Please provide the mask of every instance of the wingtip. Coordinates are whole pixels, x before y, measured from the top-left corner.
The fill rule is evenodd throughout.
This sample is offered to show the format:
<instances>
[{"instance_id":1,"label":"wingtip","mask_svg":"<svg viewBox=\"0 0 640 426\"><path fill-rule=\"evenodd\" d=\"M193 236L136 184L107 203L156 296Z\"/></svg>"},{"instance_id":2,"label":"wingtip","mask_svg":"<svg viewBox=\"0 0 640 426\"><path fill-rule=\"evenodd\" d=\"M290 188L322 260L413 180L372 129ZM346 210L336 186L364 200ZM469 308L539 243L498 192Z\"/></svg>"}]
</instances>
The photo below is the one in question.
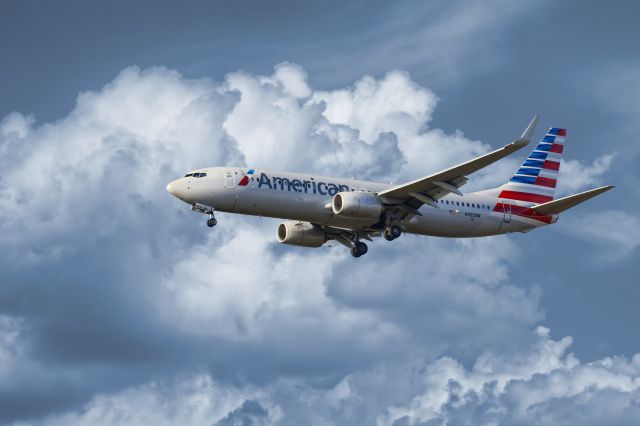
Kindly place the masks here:
<instances>
[{"instance_id":1,"label":"wingtip","mask_svg":"<svg viewBox=\"0 0 640 426\"><path fill-rule=\"evenodd\" d=\"M531 141L536 126L539 120L539 115L535 114L527 127L520 138L520 140L525 141L528 143Z\"/></svg>"},{"instance_id":2,"label":"wingtip","mask_svg":"<svg viewBox=\"0 0 640 426\"><path fill-rule=\"evenodd\" d=\"M518 148L524 147L529 144L531 140L537 124L539 119L539 115L535 114L527 127L523 133L514 143Z\"/></svg>"},{"instance_id":3,"label":"wingtip","mask_svg":"<svg viewBox=\"0 0 640 426\"><path fill-rule=\"evenodd\" d=\"M614 186L616 185L605 185L600 187L599 187L587 192L593 192L599 194L606 192L616 187Z\"/></svg>"}]
</instances>

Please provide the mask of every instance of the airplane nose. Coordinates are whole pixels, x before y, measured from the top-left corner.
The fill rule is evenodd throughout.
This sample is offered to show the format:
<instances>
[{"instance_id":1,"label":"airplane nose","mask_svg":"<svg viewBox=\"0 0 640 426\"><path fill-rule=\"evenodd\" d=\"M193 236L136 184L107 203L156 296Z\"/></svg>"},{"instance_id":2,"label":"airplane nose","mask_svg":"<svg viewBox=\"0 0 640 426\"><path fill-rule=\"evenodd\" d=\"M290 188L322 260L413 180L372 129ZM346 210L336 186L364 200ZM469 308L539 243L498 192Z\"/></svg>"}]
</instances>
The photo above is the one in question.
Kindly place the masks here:
<instances>
[{"instance_id":1,"label":"airplane nose","mask_svg":"<svg viewBox=\"0 0 640 426\"><path fill-rule=\"evenodd\" d=\"M166 190L171 194L177 198L184 201L186 195L185 191L184 184L183 182L179 182L179 180L175 180L171 182L166 186Z\"/></svg>"},{"instance_id":2,"label":"airplane nose","mask_svg":"<svg viewBox=\"0 0 640 426\"><path fill-rule=\"evenodd\" d=\"M193 190L189 180L183 178L179 178L169 183L166 187L167 191L174 196L185 203L192 204L197 201L198 192Z\"/></svg>"},{"instance_id":3,"label":"airplane nose","mask_svg":"<svg viewBox=\"0 0 640 426\"><path fill-rule=\"evenodd\" d=\"M166 186L166 190L173 195L175 195L176 187L175 182L171 182Z\"/></svg>"}]
</instances>

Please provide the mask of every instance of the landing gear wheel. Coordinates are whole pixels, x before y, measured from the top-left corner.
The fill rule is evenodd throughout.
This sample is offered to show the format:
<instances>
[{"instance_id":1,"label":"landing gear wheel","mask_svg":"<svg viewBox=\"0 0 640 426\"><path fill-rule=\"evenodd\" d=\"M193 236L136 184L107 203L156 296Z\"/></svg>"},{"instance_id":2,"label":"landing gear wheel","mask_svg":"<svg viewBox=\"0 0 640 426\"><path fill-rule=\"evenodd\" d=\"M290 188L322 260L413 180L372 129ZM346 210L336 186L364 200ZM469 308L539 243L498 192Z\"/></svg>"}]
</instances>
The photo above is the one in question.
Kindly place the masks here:
<instances>
[{"instance_id":1,"label":"landing gear wheel","mask_svg":"<svg viewBox=\"0 0 640 426\"><path fill-rule=\"evenodd\" d=\"M212 227L216 225L217 224L217 220L216 219L212 217L213 218L208 219L207 222L206 221L208 227Z\"/></svg>"},{"instance_id":2,"label":"landing gear wheel","mask_svg":"<svg viewBox=\"0 0 640 426\"><path fill-rule=\"evenodd\" d=\"M355 246L360 256L361 256L367 253L368 251L368 246L364 243L359 241L359 242L356 243L356 246Z\"/></svg>"},{"instance_id":3,"label":"landing gear wheel","mask_svg":"<svg viewBox=\"0 0 640 426\"><path fill-rule=\"evenodd\" d=\"M358 241L355 244L351 249L351 253L353 257L359 257L367 253L368 252L368 248L366 244Z\"/></svg>"},{"instance_id":4,"label":"landing gear wheel","mask_svg":"<svg viewBox=\"0 0 640 426\"><path fill-rule=\"evenodd\" d=\"M401 236L402 232L401 228L399 226L395 225L391 225L384 230L383 234L384 238L388 241L391 241Z\"/></svg>"}]
</instances>

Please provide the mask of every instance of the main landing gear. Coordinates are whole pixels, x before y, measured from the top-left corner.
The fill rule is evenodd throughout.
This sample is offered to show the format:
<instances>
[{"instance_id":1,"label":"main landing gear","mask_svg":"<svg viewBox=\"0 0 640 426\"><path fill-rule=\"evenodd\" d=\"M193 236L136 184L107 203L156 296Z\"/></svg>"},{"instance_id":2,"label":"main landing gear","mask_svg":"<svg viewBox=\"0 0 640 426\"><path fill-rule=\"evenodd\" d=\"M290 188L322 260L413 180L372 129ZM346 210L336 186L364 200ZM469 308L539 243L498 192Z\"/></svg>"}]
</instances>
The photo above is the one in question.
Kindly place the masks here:
<instances>
[{"instance_id":1,"label":"main landing gear","mask_svg":"<svg viewBox=\"0 0 640 426\"><path fill-rule=\"evenodd\" d=\"M353 231L336 235L333 237L335 240L349 248L350 252L353 257L357 258L362 256L368 252L368 247L365 243L360 241L361 233L357 231ZM370 237L366 234L362 237L370 240Z\"/></svg>"},{"instance_id":2,"label":"main landing gear","mask_svg":"<svg viewBox=\"0 0 640 426\"><path fill-rule=\"evenodd\" d=\"M217 221L214 216L214 210L213 208L197 204L193 204L192 206L192 210L197 212L200 213L209 215L209 219L206 222L207 226L210 227L214 227L217 223Z\"/></svg>"},{"instance_id":3,"label":"main landing gear","mask_svg":"<svg viewBox=\"0 0 640 426\"><path fill-rule=\"evenodd\" d=\"M392 241L401 236L402 232L401 228L399 226L395 225L391 225L384 229L383 234L384 238L388 241Z\"/></svg>"},{"instance_id":4,"label":"main landing gear","mask_svg":"<svg viewBox=\"0 0 640 426\"><path fill-rule=\"evenodd\" d=\"M360 241L355 241L353 246L352 246L350 250L353 257L357 258L367 253L368 251L368 246L364 243Z\"/></svg>"}]
</instances>

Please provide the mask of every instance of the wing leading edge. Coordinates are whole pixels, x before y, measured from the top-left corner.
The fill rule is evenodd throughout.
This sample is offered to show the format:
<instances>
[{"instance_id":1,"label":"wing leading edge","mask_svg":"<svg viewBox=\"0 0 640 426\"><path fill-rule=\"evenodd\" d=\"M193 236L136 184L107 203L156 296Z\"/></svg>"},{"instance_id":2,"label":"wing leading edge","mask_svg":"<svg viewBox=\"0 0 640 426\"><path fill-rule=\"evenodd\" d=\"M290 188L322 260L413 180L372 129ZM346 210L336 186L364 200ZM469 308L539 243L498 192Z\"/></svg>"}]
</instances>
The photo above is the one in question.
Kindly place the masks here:
<instances>
[{"instance_id":1,"label":"wing leading edge","mask_svg":"<svg viewBox=\"0 0 640 426\"><path fill-rule=\"evenodd\" d=\"M528 145L531 139L539 116L535 115L521 136L513 142L497 150L437 173L381 191L377 195L384 202L391 204L398 204L405 203L416 209L423 204L431 205L437 208L436 200L450 193L462 194L458 188L465 184L468 180L466 176L483 168Z\"/></svg>"}]
</instances>

